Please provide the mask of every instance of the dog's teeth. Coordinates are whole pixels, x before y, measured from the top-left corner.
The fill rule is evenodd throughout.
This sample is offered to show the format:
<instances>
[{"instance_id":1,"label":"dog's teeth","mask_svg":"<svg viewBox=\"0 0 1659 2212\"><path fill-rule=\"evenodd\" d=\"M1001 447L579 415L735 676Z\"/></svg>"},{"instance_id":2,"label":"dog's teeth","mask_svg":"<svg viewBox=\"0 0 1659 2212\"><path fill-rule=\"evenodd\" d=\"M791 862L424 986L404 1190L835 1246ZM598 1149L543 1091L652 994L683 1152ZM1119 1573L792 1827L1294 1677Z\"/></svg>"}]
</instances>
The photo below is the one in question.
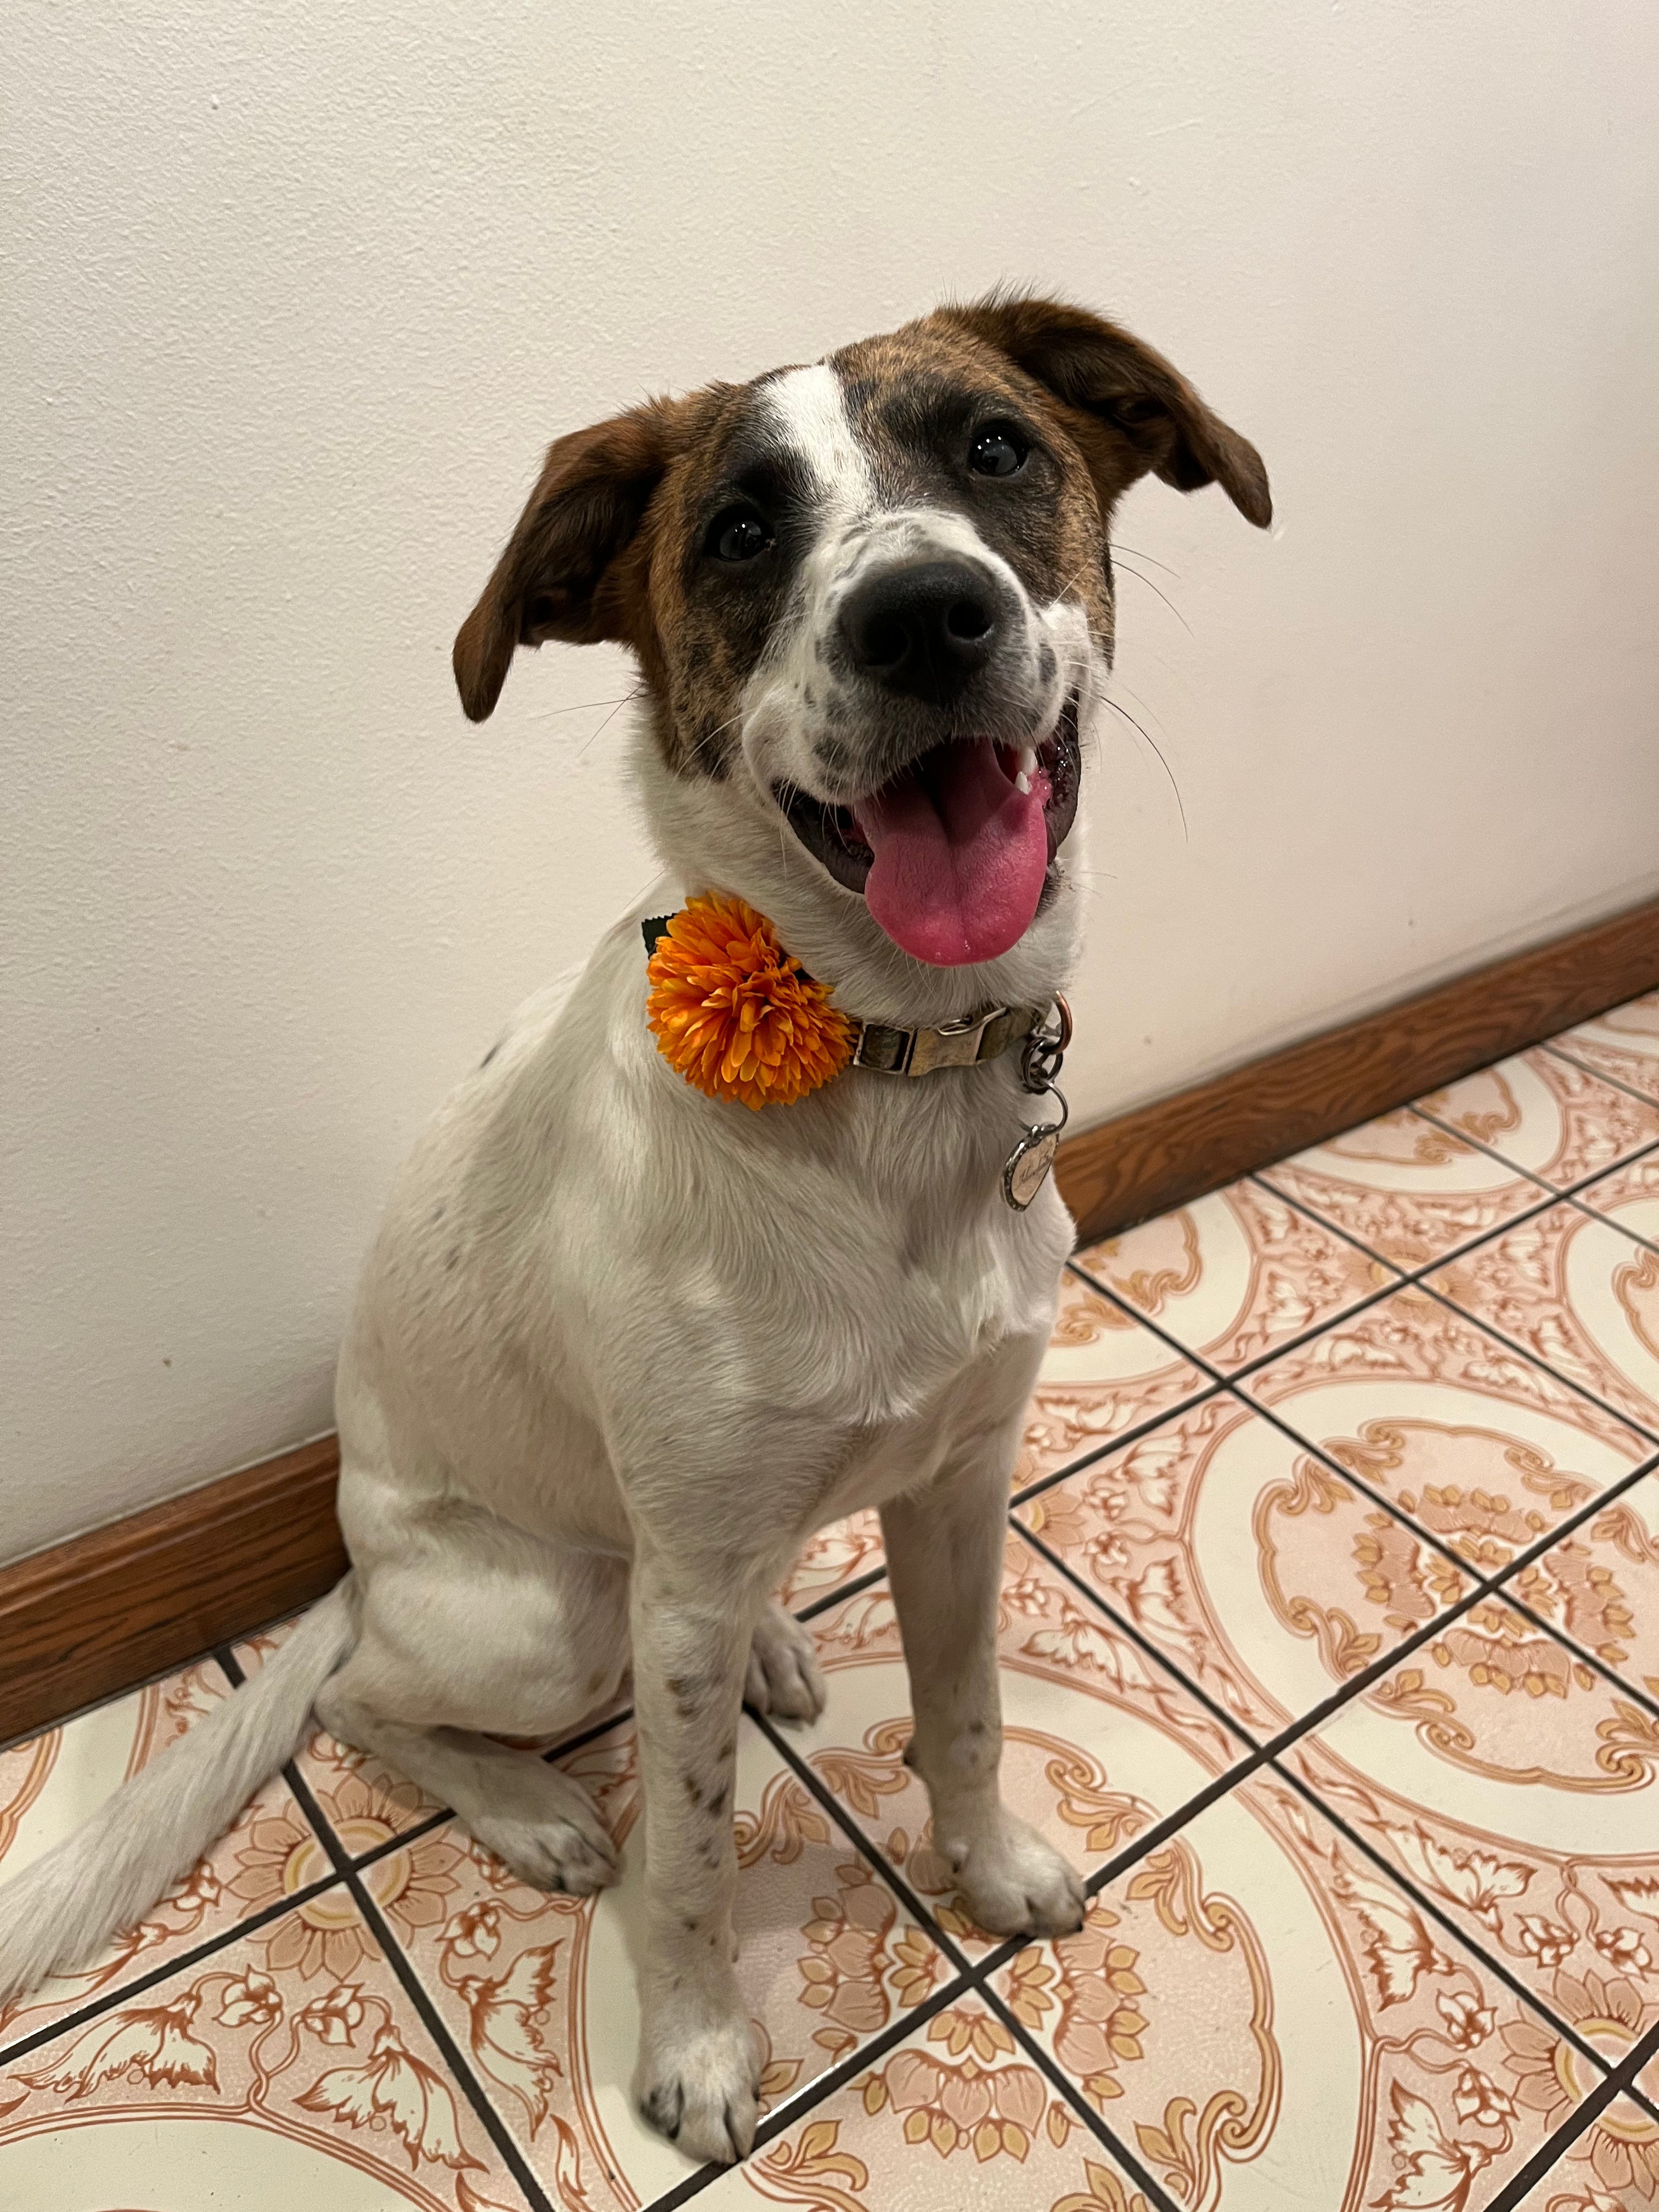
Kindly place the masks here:
<instances>
[{"instance_id":1,"label":"dog's teeth","mask_svg":"<svg viewBox=\"0 0 1659 2212\"><path fill-rule=\"evenodd\" d=\"M1021 749L1018 757L1017 770L1014 781L1018 790L1024 794L1029 794L1032 787L1031 779L1037 767L1037 757L1035 748L1027 747Z\"/></svg>"}]
</instances>

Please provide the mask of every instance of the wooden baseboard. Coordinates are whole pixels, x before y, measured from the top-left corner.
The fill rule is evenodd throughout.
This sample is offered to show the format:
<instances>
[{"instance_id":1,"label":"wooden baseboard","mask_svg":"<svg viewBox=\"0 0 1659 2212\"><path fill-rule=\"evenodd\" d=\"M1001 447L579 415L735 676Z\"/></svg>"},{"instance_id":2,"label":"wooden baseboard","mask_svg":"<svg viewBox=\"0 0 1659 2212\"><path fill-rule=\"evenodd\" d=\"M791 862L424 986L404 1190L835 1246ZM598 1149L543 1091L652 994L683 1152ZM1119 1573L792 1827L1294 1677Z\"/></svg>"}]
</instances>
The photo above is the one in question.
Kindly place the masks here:
<instances>
[{"instance_id":1,"label":"wooden baseboard","mask_svg":"<svg viewBox=\"0 0 1659 2212\"><path fill-rule=\"evenodd\" d=\"M321 1595L345 1571L346 1559L333 1506L339 1449L331 1435L0 1570L0 1742L25 1733L176 1665Z\"/></svg>"},{"instance_id":2,"label":"wooden baseboard","mask_svg":"<svg viewBox=\"0 0 1659 2212\"><path fill-rule=\"evenodd\" d=\"M1085 1237L1090 1242L1177 1205L1522 1048L1659 983L1659 900L1264 1058L1073 1137L1060 1147L1057 1177ZM331 1436L0 1571L0 1741L32 1731L316 1599L341 1576L346 1563L333 1508L338 1447Z\"/></svg>"},{"instance_id":3,"label":"wooden baseboard","mask_svg":"<svg viewBox=\"0 0 1659 2212\"><path fill-rule=\"evenodd\" d=\"M1093 1242L1216 1189L1253 1170L1342 1132L1659 985L1659 900L1520 953L1081 1133L1060 1146L1056 1176L1085 1242Z\"/></svg>"}]
</instances>

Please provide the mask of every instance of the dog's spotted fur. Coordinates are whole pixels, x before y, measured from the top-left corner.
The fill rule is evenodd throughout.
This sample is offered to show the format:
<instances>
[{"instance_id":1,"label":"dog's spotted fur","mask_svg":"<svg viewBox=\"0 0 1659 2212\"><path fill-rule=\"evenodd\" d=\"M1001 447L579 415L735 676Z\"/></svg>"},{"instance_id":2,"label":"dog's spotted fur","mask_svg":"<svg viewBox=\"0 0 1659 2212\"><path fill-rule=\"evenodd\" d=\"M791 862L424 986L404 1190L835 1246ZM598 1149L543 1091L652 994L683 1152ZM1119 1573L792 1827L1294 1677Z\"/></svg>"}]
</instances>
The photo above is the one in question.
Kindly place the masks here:
<instances>
[{"instance_id":1,"label":"dog's spotted fur","mask_svg":"<svg viewBox=\"0 0 1659 2212\"><path fill-rule=\"evenodd\" d=\"M498 1739L566 1735L633 1669L645 1812L639 2103L693 2157L741 2156L757 2124L758 2062L734 1972L732 1808L740 1698L782 1717L815 1718L825 1698L810 1632L767 1599L811 1531L860 1508L878 1506L915 1709L907 1759L929 1791L934 1838L975 1920L990 1932L1056 1935L1080 1923L1082 1888L1064 1859L1002 1803L995 1631L1008 1481L1072 1231L1052 1185L1020 1216L1000 1201L1000 1165L1030 1110L1010 1060L897 1082L855 1068L794 1106L758 1113L692 1091L653 1048L637 914L608 934L566 1004L532 1003L441 1113L402 1174L366 1269L339 1370L340 1516L353 1570L252 1681L144 1770L75 1840L0 1894L0 1998L84 1960L155 1899L303 1738L310 1716L417 1781L524 1881L585 1893L617 1880L617 1850L590 1797L569 1776ZM847 1006L884 1020L941 1023L988 1003L1046 1004L1076 951L1075 776L1114 634L1109 525L1120 492L1148 469L1185 489L1216 479L1253 521L1268 514L1261 462L1158 355L1081 310L1018 299L947 310L807 367L650 404L561 440L454 650L466 713L489 714L520 643L616 639L637 654L648 700L636 774L674 902L701 888L738 891ZM998 957L946 969L913 959L878 928L841 854L810 837L894 772L961 738L1053 747L1048 866L1030 926ZM882 684L848 614L849 595L945 553L995 612L969 684ZM740 494L770 528L765 555L742 567L710 560L709 525ZM1009 479L973 474L969 445L989 420L1016 425L1031 453Z\"/></svg>"},{"instance_id":2,"label":"dog's spotted fur","mask_svg":"<svg viewBox=\"0 0 1659 2212\"><path fill-rule=\"evenodd\" d=\"M813 604L802 576L816 566L845 591L866 562L926 531L938 544L973 545L1006 566L1035 606L1075 605L1091 647L1110 662L1115 620L1107 531L1117 498L1150 469L1186 489L1218 479L1253 521L1268 519L1266 480L1253 449L1218 420L1162 356L1103 319L1047 302L1018 300L940 310L895 332L849 345L815 366L774 371L743 386L714 386L679 401L659 401L556 444L495 576L456 641L456 670L466 710L477 719L492 709L516 644L611 637L639 655L661 757L675 775L724 777L741 750L745 694L763 659L781 659ZM804 679L790 711L813 721L811 747L826 781L868 789L873 762L855 751L848 726L855 715L831 660L817 684ZM775 526L775 554L735 574L708 559L703 538L714 517L740 497L753 501ZM974 429L994 418L1011 421L1031 439L1032 461L1014 483L972 475L965 459ZM833 629L826 621L815 645L833 655ZM818 592L817 611L831 612L834 595Z\"/></svg>"}]
</instances>

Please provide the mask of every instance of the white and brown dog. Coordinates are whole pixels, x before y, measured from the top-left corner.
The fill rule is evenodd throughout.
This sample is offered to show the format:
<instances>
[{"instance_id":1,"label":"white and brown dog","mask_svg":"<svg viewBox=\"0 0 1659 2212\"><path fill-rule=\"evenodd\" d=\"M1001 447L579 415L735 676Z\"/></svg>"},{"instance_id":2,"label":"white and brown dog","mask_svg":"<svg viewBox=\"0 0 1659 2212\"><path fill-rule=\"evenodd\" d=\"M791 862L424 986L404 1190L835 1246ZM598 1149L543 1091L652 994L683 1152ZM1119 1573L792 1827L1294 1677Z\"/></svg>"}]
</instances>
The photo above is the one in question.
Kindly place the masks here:
<instances>
[{"instance_id":1,"label":"white and brown dog","mask_svg":"<svg viewBox=\"0 0 1659 2212\"><path fill-rule=\"evenodd\" d=\"M913 1686L913 1761L968 1911L990 1932L1056 1934L1080 1924L1084 1893L1071 1867L1001 1802L995 1616L1009 1476L1073 1230L1051 1183L1022 1212L1005 1200L1004 1165L1033 1115L1020 1078L1021 1020L987 1010L1048 1010L1077 952L1078 788L1115 632L1109 522L1121 491L1148 470L1183 490L1218 482L1254 524L1271 514L1261 459L1158 354L1093 314L1032 298L993 298L848 347L820 362L645 405L558 441L453 655L466 714L489 715L520 644L615 640L634 651L644 678L635 770L669 885L607 936L557 1012L533 1003L445 1107L401 1176L368 1262L339 1366L340 1514L353 1568L260 1674L0 1895L0 1997L83 1961L183 1873L319 1718L418 1781L525 1881L585 1893L617 1878L614 1848L588 1796L556 1766L494 1739L564 1732L612 1695L631 1661L647 1818L641 2107L689 2153L727 2160L750 2147L757 2123L757 2057L733 1966L732 1763L741 1698L781 1716L817 1716L825 1696L809 1634L768 1597L811 1531L860 1507L878 1506ZM648 1028L643 915L713 891L746 900L840 1008L897 1040L787 1106L702 1095L668 1063Z\"/></svg>"}]
</instances>

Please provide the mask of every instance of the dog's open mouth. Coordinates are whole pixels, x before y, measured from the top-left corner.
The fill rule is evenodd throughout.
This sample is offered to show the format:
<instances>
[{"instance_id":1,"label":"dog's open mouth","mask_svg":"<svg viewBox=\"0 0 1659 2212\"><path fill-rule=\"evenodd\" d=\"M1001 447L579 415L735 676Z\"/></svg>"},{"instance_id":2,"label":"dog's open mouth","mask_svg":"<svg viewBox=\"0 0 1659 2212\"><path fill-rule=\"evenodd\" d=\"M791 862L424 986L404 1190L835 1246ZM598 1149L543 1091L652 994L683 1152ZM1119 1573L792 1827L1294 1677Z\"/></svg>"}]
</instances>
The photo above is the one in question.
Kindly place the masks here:
<instances>
[{"instance_id":1,"label":"dog's open mouth","mask_svg":"<svg viewBox=\"0 0 1659 2212\"><path fill-rule=\"evenodd\" d=\"M797 793L784 807L794 833L838 882L864 896L878 926L905 951L933 965L952 966L995 958L1018 943L1037 914L1054 858L1072 828L1078 802L1080 766L1076 695L1070 696L1053 733L1036 747L1018 748L983 741L952 740L934 747L884 786L848 806L836 806Z\"/></svg>"}]
</instances>

